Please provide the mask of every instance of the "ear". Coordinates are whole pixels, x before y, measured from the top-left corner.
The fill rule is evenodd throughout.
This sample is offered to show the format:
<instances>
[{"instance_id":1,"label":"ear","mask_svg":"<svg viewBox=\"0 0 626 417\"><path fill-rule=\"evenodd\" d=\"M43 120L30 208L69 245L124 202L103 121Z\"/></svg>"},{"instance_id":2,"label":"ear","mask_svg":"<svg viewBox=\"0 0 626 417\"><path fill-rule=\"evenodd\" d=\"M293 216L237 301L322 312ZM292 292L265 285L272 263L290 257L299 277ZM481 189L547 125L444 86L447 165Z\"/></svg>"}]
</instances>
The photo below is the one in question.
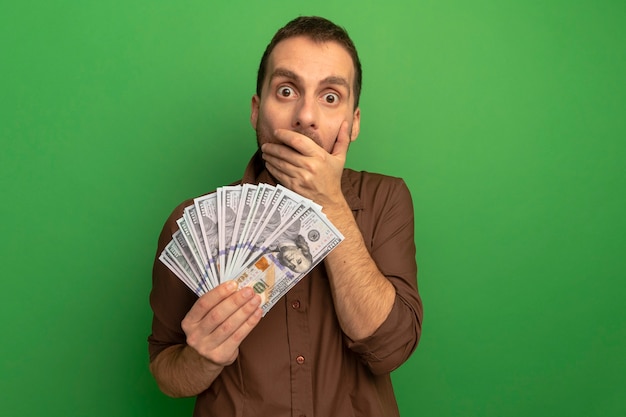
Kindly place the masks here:
<instances>
[{"instance_id":1,"label":"ear","mask_svg":"<svg viewBox=\"0 0 626 417\"><path fill-rule=\"evenodd\" d=\"M352 142L356 140L360 131L360 109L361 108L357 107L354 112L353 119L351 134L350 141Z\"/></svg>"},{"instance_id":2,"label":"ear","mask_svg":"<svg viewBox=\"0 0 626 417\"><path fill-rule=\"evenodd\" d=\"M256 130L257 126L260 102L260 97L256 94L252 96L251 103L251 109L250 122L254 130Z\"/></svg>"}]
</instances>

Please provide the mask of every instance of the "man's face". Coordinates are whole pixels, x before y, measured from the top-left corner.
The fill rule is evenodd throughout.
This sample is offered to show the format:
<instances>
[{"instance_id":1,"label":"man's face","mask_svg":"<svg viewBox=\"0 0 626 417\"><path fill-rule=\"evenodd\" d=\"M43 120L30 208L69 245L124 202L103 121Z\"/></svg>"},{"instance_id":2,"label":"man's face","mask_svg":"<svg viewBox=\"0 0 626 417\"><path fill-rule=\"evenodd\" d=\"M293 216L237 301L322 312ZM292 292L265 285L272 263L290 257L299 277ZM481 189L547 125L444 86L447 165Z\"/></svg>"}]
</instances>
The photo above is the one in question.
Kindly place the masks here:
<instances>
[{"instance_id":1,"label":"man's face","mask_svg":"<svg viewBox=\"0 0 626 417\"><path fill-rule=\"evenodd\" d=\"M256 95L252 98L251 123L256 132L259 146L268 142L275 142L273 135L274 130L280 128L295 131L308 136L327 151L332 152L342 121L348 121L350 128L350 139L355 140L359 132L360 124L360 109L354 109L354 95L353 86L355 74L353 62L349 54L340 44L333 42L317 43L306 37L292 37L278 43L269 57L266 78L263 82L261 97Z\"/></svg>"},{"instance_id":2,"label":"man's face","mask_svg":"<svg viewBox=\"0 0 626 417\"><path fill-rule=\"evenodd\" d=\"M282 256L282 262L289 268L295 272L300 273L306 271L310 267L311 263L303 253L299 247L295 246L287 246L279 248Z\"/></svg>"}]
</instances>

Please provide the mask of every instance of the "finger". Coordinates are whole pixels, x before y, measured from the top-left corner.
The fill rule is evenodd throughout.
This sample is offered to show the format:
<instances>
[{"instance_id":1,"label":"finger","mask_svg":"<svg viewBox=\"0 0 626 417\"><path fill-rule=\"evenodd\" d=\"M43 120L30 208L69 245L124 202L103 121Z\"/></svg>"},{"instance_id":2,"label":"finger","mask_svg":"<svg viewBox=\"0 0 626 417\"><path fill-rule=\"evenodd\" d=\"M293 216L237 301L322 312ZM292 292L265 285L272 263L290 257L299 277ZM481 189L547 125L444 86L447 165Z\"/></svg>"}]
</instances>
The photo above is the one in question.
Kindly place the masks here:
<instances>
[{"instance_id":1,"label":"finger","mask_svg":"<svg viewBox=\"0 0 626 417\"><path fill-rule=\"evenodd\" d=\"M221 345L233 330L239 326L241 314L237 315L238 311L252 300L252 306L248 306L248 312L252 311L255 303L258 305L253 299L255 295L253 289L246 287L230 295L212 308L197 322L190 322L186 316L182 323L182 327L187 337L187 343L197 349L207 350L211 350ZM231 319L234 314L236 316Z\"/></svg>"},{"instance_id":2,"label":"finger","mask_svg":"<svg viewBox=\"0 0 626 417\"><path fill-rule=\"evenodd\" d=\"M284 176L293 176L299 167L291 162L291 161L280 158L267 153L263 153L262 156L263 160L266 162L266 166L271 173L278 178L277 175Z\"/></svg>"},{"instance_id":3,"label":"finger","mask_svg":"<svg viewBox=\"0 0 626 417\"><path fill-rule=\"evenodd\" d=\"M262 311L259 307L261 303L261 297L257 295L251 299L234 313L218 327L214 331L211 336L214 342L219 344L221 349L227 351L236 349L250 332L259 322L262 316Z\"/></svg>"},{"instance_id":4,"label":"finger","mask_svg":"<svg viewBox=\"0 0 626 417\"><path fill-rule=\"evenodd\" d=\"M313 156L319 151L320 147L314 140L303 134L286 129L276 129L274 133L275 138L285 145L289 146L300 154L306 156Z\"/></svg>"},{"instance_id":5,"label":"finger","mask_svg":"<svg viewBox=\"0 0 626 417\"><path fill-rule=\"evenodd\" d=\"M235 359L240 344L259 322L262 316L262 311L259 307L261 300L259 296L256 296L251 299L210 333L205 334L200 338L195 338L190 342L188 337L188 344L193 347L203 356L215 363L226 365L230 363Z\"/></svg>"},{"instance_id":6,"label":"finger","mask_svg":"<svg viewBox=\"0 0 626 417\"><path fill-rule=\"evenodd\" d=\"M208 334L214 331L218 327L222 325L228 318L234 314L254 297L254 291L247 287L245 287L226 298L210 310L199 322L195 323L195 330L203 334Z\"/></svg>"},{"instance_id":7,"label":"finger","mask_svg":"<svg viewBox=\"0 0 626 417\"><path fill-rule=\"evenodd\" d=\"M280 144L271 144L267 143L262 146L262 159L266 162L266 166L270 173L277 179L283 181L289 178L295 177L299 171L307 166L306 161L309 157L304 156L286 145Z\"/></svg>"},{"instance_id":8,"label":"finger","mask_svg":"<svg viewBox=\"0 0 626 417\"><path fill-rule=\"evenodd\" d=\"M263 155L269 155L275 158L291 162L292 161L296 161L303 156L302 154L287 145L281 144L271 143L267 143L262 145L261 150L263 153Z\"/></svg>"},{"instance_id":9,"label":"finger","mask_svg":"<svg viewBox=\"0 0 626 417\"><path fill-rule=\"evenodd\" d=\"M201 321L206 315L212 309L221 302L234 293L237 289L237 284L233 281L228 281L209 291L198 299L186 315L185 320L191 323L195 323Z\"/></svg>"},{"instance_id":10,"label":"finger","mask_svg":"<svg viewBox=\"0 0 626 417\"><path fill-rule=\"evenodd\" d=\"M332 156L346 156L349 147L350 141L350 133L349 124L346 120L341 124L337 138L332 151Z\"/></svg>"}]
</instances>

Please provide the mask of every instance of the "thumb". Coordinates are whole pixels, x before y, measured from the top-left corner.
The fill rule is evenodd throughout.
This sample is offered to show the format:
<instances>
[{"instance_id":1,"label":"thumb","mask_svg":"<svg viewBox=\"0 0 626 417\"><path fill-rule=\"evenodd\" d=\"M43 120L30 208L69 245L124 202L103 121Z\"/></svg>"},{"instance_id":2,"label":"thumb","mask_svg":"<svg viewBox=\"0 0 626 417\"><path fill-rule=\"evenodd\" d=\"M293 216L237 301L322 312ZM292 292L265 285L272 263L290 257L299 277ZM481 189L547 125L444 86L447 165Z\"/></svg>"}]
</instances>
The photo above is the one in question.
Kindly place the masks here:
<instances>
[{"instance_id":1,"label":"thumb","mask_svg":"<svg viewBox=\"0 0 626 417\"><path fill-rule=\"evenodd\" d=\"M332 151L333 156L346 156L348 148L350 143L350 139L349 124L347 121L343 121L340 127L338 135Z\"/></svg>"}]
</instances>

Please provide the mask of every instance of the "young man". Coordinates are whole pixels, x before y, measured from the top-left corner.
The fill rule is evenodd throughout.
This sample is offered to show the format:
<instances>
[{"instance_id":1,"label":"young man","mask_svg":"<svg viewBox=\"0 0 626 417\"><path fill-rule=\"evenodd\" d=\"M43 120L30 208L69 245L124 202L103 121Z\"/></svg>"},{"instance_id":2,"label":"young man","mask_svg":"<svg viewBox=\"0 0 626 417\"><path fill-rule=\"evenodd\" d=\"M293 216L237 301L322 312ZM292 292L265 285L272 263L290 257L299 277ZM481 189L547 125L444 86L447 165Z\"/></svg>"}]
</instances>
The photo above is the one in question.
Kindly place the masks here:
<instances>
[{"instance_id":1,"label":"young man","mask_svg":"<svg viewBox=\"0 0 626 417\"><path fill-rule=\"evenodd\" d=\"M389 373L405 362L416 347L421 333L422 305L417 291L412 199L402 179L344 169L349 144L359 136L361 67L355 47L345 31L328 20L316 17L299 17L278 31L268 46L260 63L256 94L252 97L251 123L257 134L259 149L244 172L242 183L279 183L321 205L329 220L340 230L346 239L261 318L260 299L249 287L237 291L233 282L227 282L198 298L157 259L154 264L151 303L154 313L152 333L149 339L151 371L163 392L174 397L197 396L194 416L398 416L398 411ZM192 204L189 199L174 210L161 233L157 255L168 243L185 206Z\"/></svg>"}]
</instances>

